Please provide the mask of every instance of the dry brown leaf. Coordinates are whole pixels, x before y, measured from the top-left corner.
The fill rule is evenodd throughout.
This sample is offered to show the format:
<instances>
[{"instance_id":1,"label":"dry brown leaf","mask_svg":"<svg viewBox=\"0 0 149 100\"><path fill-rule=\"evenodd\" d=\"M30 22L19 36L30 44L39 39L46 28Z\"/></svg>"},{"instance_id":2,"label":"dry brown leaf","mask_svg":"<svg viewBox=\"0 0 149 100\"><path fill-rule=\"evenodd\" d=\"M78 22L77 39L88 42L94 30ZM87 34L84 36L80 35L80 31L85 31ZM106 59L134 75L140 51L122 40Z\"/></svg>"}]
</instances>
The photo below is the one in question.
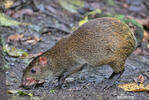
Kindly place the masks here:
<instances>
[{"instance_id":1,"label":"dry brown leaf","mask_svg":"<svg viewBox=\"0 0 149 100\"><path fill-rule=\"evenodd\" d=\"M25 15L31 15L29 16L33 15L33 10L29 9L22 9L20 10L15 12L12 16L13 18L17 18L22 16Z\"/></svg>"},{"instance_id":2,"label":"dry brown leaf","mask_svg":"<svg viewBox=\"0 0 149 100\"><path fill-rule=\"evenodd\" d=\"M8 90L9 95L10 94L14 94L18 92L18 90Z\"/></svg>"},{"instance_id":3,"label":"dry brown leaf","mask_svg":"<svg viewBox=\"0 0 149 100\"><path fill-rule=\"evenodd\" d=\"M61 37L55 37L56 42L57 41L61 40Z\"/></svg>"},{"instance_id":4,"label":"dry brown leaf","mask_svg":"<svg viewBox=\"0 0 149 100\"><path fill-rule=\"evenodd\" d=\"M5 8L9 8L15 3L11 0L5 0L4 4Z\"/></svg>"},{"instance_id":5,"label":"dry brown leaf","mask_svg":"<svg viewBox=\"0 0 149 100\"><path fill-rule=\"evenodd\" d=\"M142 83L143 85L144 81L144 76L143 75L139 75L138 77L133 80L137 83Z\"/></svg>"},{"instance_id":6,"label":"dry brown leaf","mask_svg":"<svg viewBox=\"0 0 149 100\"><path fill-rule=\"evenodd\" d=\"M130 83L126 83L128 84L122 84L118 85L118 87L123 89L125 91L138 92L149 91L149 84L145 86L144 85L144 84Z\"/></svg>"},{"instance_id":7,"label":"dry brown leaf","mask_svg":"<svg viewBox=\"0 0 149 100\"><path fill-rule=\"evenodd\" d=\"M138 48L133 52L136 56L137 55L149 56L149 54L146 50L141 48Z\"/></svg>"},{"instance_id":8,"label":"dry brown leaf","mask_svg":"<svg viewBox=\"0 0 149 100\"><path fill-rule=\"evenodd\" d=\"M25 36L22 34L13 34L15 35L10 35L8 38L8 42L11 41L16 41L20 40Z\"/></svg>"},{"instance_id":9,"label":"dry brown leaf","mask_svg":"<svg viewBox=\"0 0 149 100\"><path fill-rule=\"evenodd\" d=\"M32 37L29 37L26 41L26 43L35 44L41 40L42 39L35 36Z\"/></svg>"},{"instance_id":10,"label":"dry brown leaf","mask_svg":"<svg viewBox=\"0 0 149 100\"><path fill-rule=\"evenodd\" d=\"M125 8L128 8L129 7L128 4L124 3L122 6Z\"/></svg>"},{"instance_id":11,"label":"dry brown leaf","mask_svg":"<svg viewBox=\"0 0 149 100\"><path fill-rule=\"evenodd\" d=\"M149 40L149 33L146 31L144 31L144 36L143 41L148 42Z\"/></svg>"},{"instance_id":12,"label":"dry brown leaf","mask_svg":"<svg viewBox=\"0 0 149 100\"><path fill-rule=\"evenodd\" d=\"M143 25L145 25L149 23L149 18L145 19L136 19L136 21Z\"/></svg>"},{"instance_id":13,"label":"dry brown leaf","mask_svg":"<svg viewBox=\"0 0 149 100\"><path fill-rule=\"evenodd\" d=\"M41 40L41 39L35 36L33 37L35 41L36 39L37 42Z\"/></svg>"}]
</instances>

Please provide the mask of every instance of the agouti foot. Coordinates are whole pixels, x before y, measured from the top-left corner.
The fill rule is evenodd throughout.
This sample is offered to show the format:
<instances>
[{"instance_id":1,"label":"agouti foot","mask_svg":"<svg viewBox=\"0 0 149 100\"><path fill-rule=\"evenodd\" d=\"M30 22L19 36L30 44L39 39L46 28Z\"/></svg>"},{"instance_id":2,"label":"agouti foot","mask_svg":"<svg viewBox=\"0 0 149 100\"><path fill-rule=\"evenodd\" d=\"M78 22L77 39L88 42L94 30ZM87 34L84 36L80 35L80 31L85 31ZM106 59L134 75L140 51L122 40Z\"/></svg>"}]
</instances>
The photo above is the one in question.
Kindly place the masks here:
<instances>
[{"instance_id":1,"label":"agouti foot","mask_svg":"<svg viewBox=\"0 0 149 100\"><path fill-rule=\"evenodd\" d=\"M103 90L108 89L114 85L114 81L111 81L110 79L106 79L108 80L103 81L101 86L101 90Z\"/></svg>"},{"instance_id":2,"label":"agouti foot","mask_svg":"<svg viewBox=\"0 0 149 100\"><path fill-rule=\"evenodd\" d=\"M65 80L65 77L63 76L61 76L58 81L58 83L56 87L59 89L61 89L63 84Z\"/></svg>"},{"instance_id":3,"label":"agouti foot","mask_svg":"<svg viewBox=\"0 0 149 100\"><path fill-rule=\"evenodd\" d=\"M106 80L102 82L102 89L101 87L102 90L107 89L114 85L114 84L117 80L118 79L119 79L122 74L124 71L124 70L118 73L113 72L109 78L109 79Z\"/></svg>"}]
</instances>

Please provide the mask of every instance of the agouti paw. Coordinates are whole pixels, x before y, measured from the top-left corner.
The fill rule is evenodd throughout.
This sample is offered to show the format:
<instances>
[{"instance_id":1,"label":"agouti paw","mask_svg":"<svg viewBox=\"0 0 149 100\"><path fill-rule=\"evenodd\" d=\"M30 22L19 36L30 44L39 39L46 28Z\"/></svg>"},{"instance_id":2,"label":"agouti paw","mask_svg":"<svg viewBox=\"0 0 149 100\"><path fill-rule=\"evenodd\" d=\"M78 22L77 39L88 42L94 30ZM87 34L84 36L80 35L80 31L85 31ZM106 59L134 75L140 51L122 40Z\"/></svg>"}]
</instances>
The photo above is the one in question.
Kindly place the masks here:
<instances>
[{"instance_id":1,"label":"agouti paw","mask_svg":"<svg viewBox=\"0 0 149 100\"><path fill-rule=\"evenodd\" d=\"M101 90L103 90L108 89L114 85L114 82L112 80L108 79L106 80L104 80L101 84Z\"/></svg>"}]
</instances>

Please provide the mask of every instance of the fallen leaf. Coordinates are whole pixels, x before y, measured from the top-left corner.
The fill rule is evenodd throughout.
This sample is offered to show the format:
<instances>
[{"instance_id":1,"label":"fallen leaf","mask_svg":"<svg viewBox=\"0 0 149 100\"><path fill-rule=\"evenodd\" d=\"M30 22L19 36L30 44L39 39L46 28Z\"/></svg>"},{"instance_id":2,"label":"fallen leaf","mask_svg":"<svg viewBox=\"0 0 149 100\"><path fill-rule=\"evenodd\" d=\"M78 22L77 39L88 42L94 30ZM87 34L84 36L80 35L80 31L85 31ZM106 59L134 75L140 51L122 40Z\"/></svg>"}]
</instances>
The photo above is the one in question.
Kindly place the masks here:
<instances>
[{"instance_id":1,"label":"fallen leaf","mask_svg":"<svg viewBox=\"0 0 149 100\"><path fill-rule=\"evenodd\" d=\"M88 16L85 16L85 18L83 20L79 21L79 26L80 26L86 23L87 21L88 23Z\"/></svg>"},{"instance_id":2,"label":"fallen leaf","mask_svg":"<svg viewBox=\"0 0 149 100\"><path fill-rule=\"evenodd\" d=\"M147 44L147 48L149 49L149 44Z\"/></svg>"},{"instance_id":3,"label":"fallen leaf","mask_svg":"<svg viewBox=\"0 0 149 100\"><path fill-rule=\"evenodd\" d=\"M62 39L61 37L55 37L55 40L58 41Z\"/></svg>"},{"instance_id":4,"label":"fallen leaf","mask_svg":"<svg viewBox=\"0 0 149 100\"><path fill-rule=\"evenodd\" d=\"M33 96L32 93L27 93L21 90L8 90L8 93L11 94L16 94L16 93L20 95L18 96L28 96L32 97Z\"/></svg>"},{"instance_id":5,"label":"fallen leaf","mask_svg":"<svg viewBox=\"0 0 149 100\"><path fill-rule=\"evenodd\" d=\"M48 60L47 57L39 57L39 64L43 66L43 67L47 65Z\"/></svg>"},{"instance_id":6,"label":"fallen leaf","mask_svg":"<svg viewBox=\"0 0 149 100\"><path fill-rule=\"evenodd\" d=\"M27 55L29 56L21 57L22 58L34 58L43 54L43 52L38 52L40 53L32 54Z\"/></svg>"},{"instance_id":7,"label":"fallen leaf","mask_svg":"<svg viewBox=\"0 0 149 100\"><path fill-rule=\"evenodd\" d=\"M95 10L85 13L85 16L89 16L90 15L94 16L94 15L102 13L103 12L99 9L95 9Z\"/></svg>"},{"instance_id":8,"label":"fallen leaf","mask_svg":"<svg viewBox=\"0 0 149 100\"><path fill-rule=\"evenodd\" d=\"M5 0L4 5L5 8L9 8L15 3L11 0Z\"/></svg>"},{"instance_id":9,"label":"fallen leaf","mask_svg":"<svg viewBox=\"0 0 149 100\"><path fill-rule=\"evenodd\" d=\"M11 94L15 94L20 90L8 90L8 93Z\"/></svg>"},{"instance_id":10,"label":"fallen leaf","mask_svg":"<svg viewBox=\"0 0 149 100\"><path fill-rule=\"evenodd\" d=\"M21 49L16 49L18 48L11 47L7 45L3 46L4 53L5 51L9 56L20 57L24 56L28 56L28 53Z\"/></svg>"},{"instance_id":11,"label":"fallen leaf","mask_svg":"<svg viewBox=\"0 0 149 100\"><path fill-rule=\"evenodd\" d=\"M8 9L5 13L7 16L12 16L12 14L16 11Z\"/></svg>"},{"instance_id":12,"label":"fallen leaf","mask_svg":"<svg viewBox=\"0 0 149 100\"><path fill-rule=\"evenodd\" d=\"M143 41L148 42L149 40L149 33L146 31L144 31L144 36Z\"/></svg>"},{"instance_id":13,"label":"fallen leaf","mask_svg":"<svg viewBox=\"0 0 149 100\"><path fill-rule=\"evenodd\" d=\"M125 8L128 8L129 7L128 4L125 3L121 5Z\"/></svg>"},{"instance_id":14,"label":"fallen leaf","mask_svg":"<svg viewBox=\"0 0 149 100\"><path fill-rule=\"evenodd\" d=\"M11 41L16 41L20 40L25 36L22 34L12 34L14 35L10 35L8 38L8 42Z\"/></svg>"},{"instance_id":15,"label":"fallen leaf","mask_svg":"<svg viewBox=\"0 0 149 100\"><path fill-rule=\"evenodd\" d=\"M143 25L147 25L149 22L149 18L145 19L136 19L136 21Z\"/></svg>"},{"instance_id":16,"label":"fallen leaf","mask_svg":"<svg viewBox=\"0 0 149 100\"><path fill-rule=\"evenodd\" d=\"M0 26L15 26L22 25L27 26L32 29L38 32L42 29L41 27L36 25L32 25L31 23L23 23L13 20L8 17L3 13L0 13Z\"/></svg>"},{"instance_id":17,"label":"fallen leaf","mask_svg":"<svg viewBox=\"0 0 149 100\"><path fill-rule=\"evenodd\" d=\"M80 0L58 0L60 5L65 9L70 12L73 13L77 13L77 10L83 7L84 7L84 2Z\"/></svg>"},{"instance_id":18,"label":"fallen leaf","mask_svg":"<svg viewBox=\"0 0 149 100\"><path fill-rule=\"evenodd\" d=\"M141 48L137 48L133 53L136 55L139 55L148 56L149 54L146 50Z\"/></svg>"},{"instance_id":19,"label":"fallen leaf","mask_svg":"<svg viewBox=\"0 0 149 100\"><path fill-rule=\"evenodd\" d=\"M115 4L115 1L113 0L107 0L107 3L112 6L116 5Z\"/></svg>"},{"instance_id":20,"label":"fallen leaf","mask_svg":"<svg viewBox=\"0 0 149 100\"><path fill-rule=\"evenodd\" d=\"M35 36L33 36L34 40L38 42L39 41L42 39Z\"/></svg>"},{"instance_id":21,"label":"fallen leaf","mask_svg":"<svg viewBox=\"0 0 149 100\"><path fill-rule=\"evenodd\" d=\"M42 39L35 36L31 36L33 37L28 37L28 39L24 42L26 43L35 44L41 40Z\"/></svg>"},{"instance_id":22,"label":"fallen leaf","mask_svg":"<svg viewBox=\"0 0 149 100\"><path fill-rule=\"evenodd\" d=\"M50 94L54 94L55 92L54 88L53 90L52 88L49 92Z\"/></svg>"},{"instance_id":23,"label":"fallen leaf","mask_svg":"<svg viewBox=\"0 0 149 100\"><path fill-rule=\"evenodd\" d=\"M4 13L0 13L0 26L16 26L21 24L23 24L19 22L11 19L7 17Z\"/></svg>"},{"instance_id":24,"label":"fallen leaf","mask_svg":"<svg viewBox=\"0 0 149 100\"><path fill-rule=\"evenodd\" d=\"M22 16L25 15L31 15L29 16L33 15L33 10L29 9L22 9L20 10L15 12L12 16L13 18L17 18Z\"/></svg>"},{"instance_id":25,"label":"fallen leaf","mask_svg":"<svg viewBox=\"0 0 149 100\"><path fill-rule=\"evenodd\" d=\"M137 92L149 91L149 84L145 86L144 85L144 84L130 83L125 83L127 84L122 84L118 85L118 87L123 89L124 91Z\"/></svg>"},{"instance_id":26,"label":"fallen leaf","mask_svg":"<svg viewBox=\"0 0 149 100\"><path fill-rule=\"evenodd\" d=\"M137 83L139 83L143 84L144 83L144 79L143 75L139 75L138 77L133 80Z\"/></svg>"}]
</instances>

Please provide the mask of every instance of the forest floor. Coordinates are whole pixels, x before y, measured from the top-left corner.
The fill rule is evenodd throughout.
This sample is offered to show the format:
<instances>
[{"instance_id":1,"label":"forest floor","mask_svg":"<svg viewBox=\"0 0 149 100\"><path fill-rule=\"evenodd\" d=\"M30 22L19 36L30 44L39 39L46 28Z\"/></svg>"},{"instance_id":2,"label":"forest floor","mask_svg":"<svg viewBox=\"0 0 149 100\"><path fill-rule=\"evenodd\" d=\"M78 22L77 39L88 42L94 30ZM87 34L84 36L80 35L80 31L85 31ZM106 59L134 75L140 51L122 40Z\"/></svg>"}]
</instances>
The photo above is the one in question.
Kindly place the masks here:
<instances>
[{"instance_id":1,"label":"forest floor","mask_svg":"<svg viewBox=\"0 0 149 100\"><path fill-rule=\"evenodd\" d=\"M6 54L5 58L11 68L6 72L7 78L6 83L8 87L8 90L16 90L20 89L28 93L32 93L35 100L148 100L149 96L149 92L127 92L119 88L118 84L133 82L135 78L139 76L139 75L143 75L145 81L144 85L149 83L149 56L145 55L140 56L133 53L127 60L125 66L125 72L116 83L116 84L108 89L104 90L100 90L100 82L109 77L112 73L112 69L108 65L104 65L104 67L92 68L88 65L81 71L70 76L71 82L65 82L62 89L58 89L52 88L48 86L48 82L39 87L36 87L28 90L20 87L23 70L27 67L28 63L28 59L24 59L17 57L13 57ZM69 34L73 27L83 18L81 14L72 14L63 9L58 5L57 0L27 0L32 2L28 2L25 0L26 2L11 9L7 9L5 13L9 16L19 21L29 23L43 27L50 26L54 26L41 33L31 30L29 27L23 26L7 28L9 27L0 27L1 32L3 36L3 41L10 46L15 46L13 47L22 49L30 54L35 54L46 51L52 47L58 40L64 36ZM145 19L149 18L149 8L145 5L149 5L149 0L114 0L116 4L112 5L108 4L105 0L86 0L85 2L90 5L94 9L98 8L105 12L114 13L127 15L139 19ZM27 40L9 41L9 37L15 34L23 34L25 39L31 38L30 40L35 37L41 39L40 41L36 41L35 43L31 41L23 42ZM9 94L9 100L30 100L30 96L17 96L14 94ZM23 9L30 9L31 14L28 13L20 15L16 12ZM146 48L146 42L145 44L143 48ZM148 53L149 51L147 48L146 50ZM81 9L80 12L84 12Z\"/></svg>"}]
</instances>

